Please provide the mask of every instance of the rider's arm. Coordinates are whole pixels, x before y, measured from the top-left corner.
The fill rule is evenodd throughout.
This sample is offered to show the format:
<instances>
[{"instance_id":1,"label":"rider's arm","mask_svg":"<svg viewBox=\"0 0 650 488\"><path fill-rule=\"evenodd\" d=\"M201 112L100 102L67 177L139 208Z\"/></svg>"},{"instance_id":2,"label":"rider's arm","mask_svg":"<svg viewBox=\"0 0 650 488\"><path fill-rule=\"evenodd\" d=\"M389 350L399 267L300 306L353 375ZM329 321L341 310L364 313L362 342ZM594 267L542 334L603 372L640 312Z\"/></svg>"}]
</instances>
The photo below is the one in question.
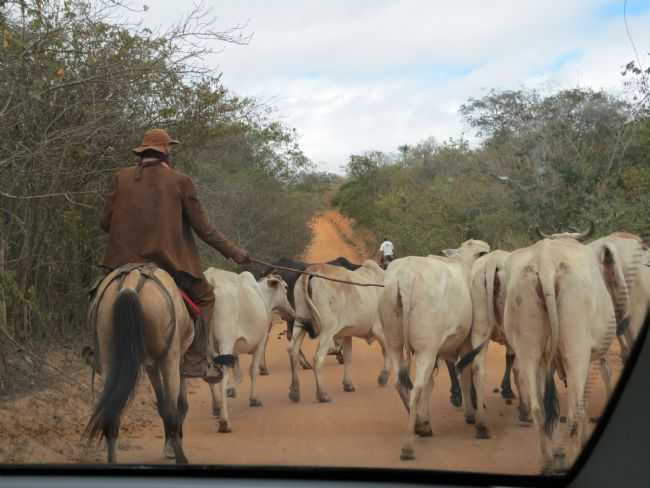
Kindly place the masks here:
<instances>
[{"instance_id":1,"label":"rider's arm","mask_svg":"<svg viewBox=\"0 0 650 488\"><path fill-rule=\"evenodd\" d=\"M101 228L106 232L110 232L110 226L113 210L113 204L117 190L118 178L117 174L115 174L112 179L110 192L106 195L104 207L100 223Z\"/></svg>"},{"instance_id":2,"label":"rider's arm","mask_svg":"<svg viewBox=\"0 0 650 488\"><path fill-rule=\"evenodd\" d=\"M204 210L198 198L195 186L190 177L184 177L181 183L182 203L184 212L189 220L190 224L200 238L227 258L236 260L247 252L240 248L228 239L213 226L209 222Z\"/></svg>"}]
</instances>

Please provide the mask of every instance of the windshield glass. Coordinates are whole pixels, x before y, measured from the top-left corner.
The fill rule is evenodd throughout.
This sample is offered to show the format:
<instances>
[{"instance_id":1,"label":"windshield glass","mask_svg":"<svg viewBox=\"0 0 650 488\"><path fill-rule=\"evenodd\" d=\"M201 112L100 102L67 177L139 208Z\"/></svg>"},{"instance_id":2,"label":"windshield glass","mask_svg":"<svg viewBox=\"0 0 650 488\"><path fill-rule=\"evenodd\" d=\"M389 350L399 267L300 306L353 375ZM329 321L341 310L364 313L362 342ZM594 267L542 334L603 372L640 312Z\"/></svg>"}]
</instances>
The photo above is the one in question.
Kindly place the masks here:
<instances>
[{"instance_id":1,"label":"windshield glass","mask_svg":"<svg viewBox=\"0 0 650 488\"><path fill-rule=\"evenodd\" d=\"M442 5L437 2L201 2L106 0L6 0L0 2L0 427L0 464L102 463L386 467L519 474L561 474L570 469L598 422L644 322L650 301L650 259L646 245L650 182L650 4L640 1L495 2Z\"/></svg>"}]
</instances>

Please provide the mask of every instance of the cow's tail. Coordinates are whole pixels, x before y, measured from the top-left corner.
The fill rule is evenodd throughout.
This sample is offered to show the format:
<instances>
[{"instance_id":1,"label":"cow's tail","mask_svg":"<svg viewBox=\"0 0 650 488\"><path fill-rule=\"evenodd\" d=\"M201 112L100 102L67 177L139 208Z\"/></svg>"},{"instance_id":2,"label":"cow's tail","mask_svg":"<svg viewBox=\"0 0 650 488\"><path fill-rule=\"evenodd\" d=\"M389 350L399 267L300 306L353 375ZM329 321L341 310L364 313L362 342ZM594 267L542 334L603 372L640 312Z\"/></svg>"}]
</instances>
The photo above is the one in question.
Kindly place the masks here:
<instances>
[{"instance_id":1,"label":"cow's tail","mask_svg":"<svg viewBox=\"0 0 650 488\"><path fill-rule=\"evenodd\" d=\"M496 260L490 258L486 264L486 284L487 304L489 324L489 330L492 331L497 324L495 306L495 279L498 278L497 274L498 270Z\"/></svg>"},{"instance_id":2,"label":"cow's tail","mask_svg":"<svg viewBox=\"0 0 650 488\"><path fill-rule=\"evenodd\" d=\"M631 306L630 301L629 289L626 281L621 258L616 247L611 245L604 245L601 252L600 260L607 277L611 276L615 283L615 287L612 288L612 299L614 304L617 327L616 334L618 336L624 335L629 325L630 319L629 315Z\"/></svg>"},{"instance_id":3,"label":"cow's tail","mask_svg":"<svg viewBox=\"0 0 650 488\"><path fill-rule=\"evenodd\" d=\"M547 435L551 435L559 419L559 402L554 380L554 371L553 364L558 350L559 338L559 318L555 283L556 279L556 273L554 264L549 260L543 260L540 264L539 281L541 286L542 298L546 306L550 327L550 331L549 338L547 342L543 360L546 364L544 370L545 376L545 381L544 396L543 400L545 421L544 428Z\"/></svg>"},{"instance_id":4,"label":"cow's tail","mask_svg":"<svg viewBox=\"0 0 650 488\"><path fill-rule=\"evenodd\" d=\"M110 358L110 366L102 394L87 425L84 434L89 440L95 438L116 428L123 410L132 398L141 373L145 358L144 331L145 318L143 308L136 291L131 288L124 288L118 294L113 306L113 316Z\"/></svg>"},{"instance_id":5,"label":"cow's tail","mask_svg":"<svg viewBox=\"0 0 650 488\"><path fill-rule=\"evenodd\" d=\"M411 295L415 284L411 283L411 290L404 294L402 290L403 281L401 276L398 276L397 285L397 310L402 319L403 347L403 351L404 355L403 359L400 363L398 378L400 385L410 390L414 387L409 376L411 355L412 350L409 338L410 330L411 302Z\"/></svg>"},{"instance_id":6,"label":"cow's tail","mask_svg":"<svg viewBox=\"0 0 650 488\"><path fill-rule=\"evenodd\" d=\"M312 277L305 275L303 277L303 289L305 301L308 307L311 317L311 324L302 324L305 326L308 333L312 339L318 337L322 328L322 322L320 314L316 305L312 299L311 292L311 283ZM307 325L311 325L311 331L310 329Z\"/></svg>"}]
</instances>

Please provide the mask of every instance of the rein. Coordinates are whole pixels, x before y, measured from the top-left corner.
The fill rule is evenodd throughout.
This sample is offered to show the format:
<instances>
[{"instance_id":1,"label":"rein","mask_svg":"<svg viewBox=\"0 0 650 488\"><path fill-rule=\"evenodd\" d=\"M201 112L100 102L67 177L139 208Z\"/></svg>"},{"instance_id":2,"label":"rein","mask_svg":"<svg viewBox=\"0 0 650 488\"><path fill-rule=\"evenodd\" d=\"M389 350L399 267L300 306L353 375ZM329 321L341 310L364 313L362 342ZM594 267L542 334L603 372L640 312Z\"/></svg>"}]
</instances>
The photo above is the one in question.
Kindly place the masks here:
<instances>
[{"instance_id":1,"label":"rein","mask_svg":"<svg viewBox=\"0 0 650 488\"><path fill-rule=\"evenodd\" d=\"M310 272L293 268L281 266L277 266L267 262L250 257L251 262L276 269L293 272L323 279L336 282L357 286L368 287L384 287L384 284L368 283L362 283L338 279L317 273Z\"/></svg>"}]
</instances>

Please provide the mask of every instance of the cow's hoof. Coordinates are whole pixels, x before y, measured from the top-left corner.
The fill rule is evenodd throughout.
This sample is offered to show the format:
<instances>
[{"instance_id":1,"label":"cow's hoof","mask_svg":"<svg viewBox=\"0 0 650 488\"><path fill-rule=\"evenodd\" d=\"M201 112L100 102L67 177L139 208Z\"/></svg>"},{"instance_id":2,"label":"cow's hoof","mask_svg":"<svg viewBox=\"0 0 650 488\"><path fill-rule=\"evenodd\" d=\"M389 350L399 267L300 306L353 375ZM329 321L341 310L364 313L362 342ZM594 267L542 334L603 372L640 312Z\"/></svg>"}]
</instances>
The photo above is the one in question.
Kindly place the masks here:
<instances>
[{"instance_id":1,"label":"cow's hoof","mask_svg":"<svg viewBox=\"0 0 650 488\"><path fill-rule=\"evenodd\" d=\"M289 395L289 399L294 402L296 403L300 402L300 392L297 390L290 390Z\"/></svg>"},{"instance_id":2,"label":"cow's hoof","mask_svg":"<svg viewBox=\"0 0 650 488\"><path fill-rule=\"evenodd\" d=\"M217 418L220 417L221 412L221 408L219 407L213 407L212 411L212 415Z\"/></svg>"},{"instance_id":3,"label":"cow's hoof","mask_svg":"<svg viewBox=\"0 0 650 488\"><path fill-rule=\"evenodd\" d=\"M379 386L385 386L388 382L389 376L389 372L386 370L382 370L379 376L377 381Z\"/></svg>"},{"instance_id":4,"label":"cow's hoof","mask_svg":"<svg viewBox=\"0 0 650 488\"><path fill-rule=\"evenodd\" d=\"M343 391L346 392L355 392L356 390L353 384L349 383L343 383Z\"/></svg>"},{"instance_id":5,"label":"cow's hoof","mask_svg":"<svg viewBox=\"0 0 650 488\"><path fill-rule=\"evenodd\" d=\"M420 423L416 423L415 430L416 435L420 436L421 437L432 437L433 435L432 429L429 421L425 421Z\"/></svg>"},{"instance_id":6,"label":"cow's hoof","mask_svg":"<svg viewBox=\"0 0 650 488\"><path fill-rule=\"evenodd\" d=\"M400 455L400 459L403 461L412 460L416 459L415 458L414 450L411 448L402 448Z\"/></svg>"},{"instance_id":7,"label":"cow's hoof","mask_svg":"<svg viewBox=\"0 0 650 488\"><path fill-rule=\"evenodd\" d=\"M232 430L228 422L224 420L220 420L219 422L219 426L218 431L221 433L228 433L232 432Z\"/></svg>"},{"instance_id":8,"label":"cow's hoof","mask_svg":"<svg viewBox=\"0 0 650 488\"><path fill-rule=\"evenodd\" d=\"M502 388L501 393L501 395L503 399L508 400L512 400L516 398L515 394L514 393L511 389L507 389L503 390Z\"/></svg>"},{"instance_id":9,"label":"cow's hoof","mask_svg":"<svg viewBox=\"0 0 650 488\"><path fill-rule=\"evenodd\" d=\"M474 415L466 415L465 418L466 423L470 425L474 425L476 423L476 419Z\"/></svg>"},{"instance_id":10,"label":"cow's hoof","mask_svg":"<svg viewBox=\"0 0 650 488\"><path fill-rule=\"evenodd\" d=\"M489 430L486 426L482 425L477 425L476 428L476 438L479 439L490 439L491 437Z\"/></svg>"},{"instance_id":11,"label":"cow's hoof","mask_svg":"<svg viewBox=\"0 0 650 488\"><path fill-rule=\"evenodd\" d=\"M226 394L228 398L236 398L237 396L237 391L234 387L230 387L226 389Z\"/></svg>"},{"instance_id":12,"label":"cow's hoof","mask_svg":"<svg viewBox=\"0 0 650 488\"><path fill-rule=\"evenodd\" d=\"M262 407L263 405L262 401L256 398L251 398L249 401L249 406L252 407Z\"/></svg>"},{"instance_id":13,"label":"cow's hoof","mask_svg":"<svg viewBox=\"0 0 650 488\"><path fill-rule=\"evenodd\" d=\"M459 393L452 393L450 397L450 402L453 406L458 408L462 406L462 395Z\"/></svg>"},{"instance_id":14,"label":"cow's hoof","mask_svg":"<svg viewBox=\"0 0 650 488\"><path fill-rule=\"evenodd\" d=\"M259 373L262 376L267 376L269 375L269 371L267 367L260 366Z\"/></svg>"},{"instance_id":15,"label":"cow's hoof","mask_svg":"<svg viewBox=\"0 0 650 488\"><path fill-rule=\"evenodd\" d=\"M317 395L317 400L322 403L327 403L331 402L331 399L327 393L323 392L319 392Z\"/></svg>"},{"instance_id":16,"label":"cow's hoof","mask_svg":"<svg viewBox=\"0 0 650 488\"><path fill-rule=\"evenodd\" d=\"M171 442L166 442L163 451L164 457L168 459L174 459L176 458L174 450L171 444Z\"/></svg>"}]
</instances>

